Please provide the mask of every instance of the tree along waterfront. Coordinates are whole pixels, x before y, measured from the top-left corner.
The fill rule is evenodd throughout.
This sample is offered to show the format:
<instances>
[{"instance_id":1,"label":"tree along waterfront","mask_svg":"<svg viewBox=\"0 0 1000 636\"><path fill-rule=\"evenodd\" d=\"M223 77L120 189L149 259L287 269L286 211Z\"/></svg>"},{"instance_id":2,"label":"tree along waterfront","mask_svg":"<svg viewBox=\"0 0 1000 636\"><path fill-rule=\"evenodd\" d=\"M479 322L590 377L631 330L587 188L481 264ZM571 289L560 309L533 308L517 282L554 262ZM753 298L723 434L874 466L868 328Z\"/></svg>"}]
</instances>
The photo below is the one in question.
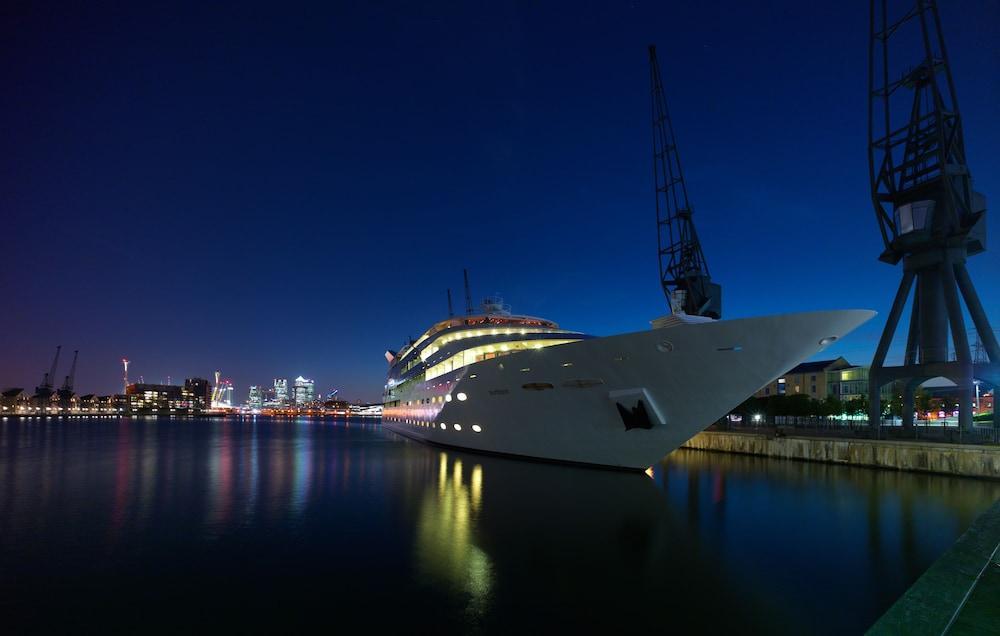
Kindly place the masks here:
<instances>
[{"instance_id":1,"label":"tree along waterfront","mask_svg":"<svg viewBox=\"0 0 1000 636\"><path fill-rule=\"evenodd\" d=\"M834 396L828 396L822 400L817 400L805 395L775 395L763 397L750 397L733 410L731 414L739 417L734 419L751 419L755 416L764 416L768 418L784 416L840 418L867 418L869 403L868 396L862 395L843 401ZM955 401L947 397L936 397L923 390L917 390L915 397L915 403L918 419L936 420L941 412L950 414ZM883 416L889 418L898 418L902 416L902 397L894 394L883 406ZM974 419L977 423L991 423L994 419L993 411L975 414Z\"/></svg>"}]
</instances>

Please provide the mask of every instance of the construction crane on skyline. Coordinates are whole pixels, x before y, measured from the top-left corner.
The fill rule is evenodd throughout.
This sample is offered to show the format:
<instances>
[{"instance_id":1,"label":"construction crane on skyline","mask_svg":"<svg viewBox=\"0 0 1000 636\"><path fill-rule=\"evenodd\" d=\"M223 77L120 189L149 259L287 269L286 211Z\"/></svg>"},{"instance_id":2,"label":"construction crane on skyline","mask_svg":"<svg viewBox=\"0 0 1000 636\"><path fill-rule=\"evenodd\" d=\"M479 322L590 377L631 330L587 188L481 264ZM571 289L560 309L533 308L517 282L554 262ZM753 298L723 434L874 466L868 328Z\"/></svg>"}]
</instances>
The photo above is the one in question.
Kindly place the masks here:
<instances>
[{"instance_id":1,"label":"construction crane on skyline","mask_svg":"<svg viewBox=\"0 0 1000 636\"><path fill-rule=\"evenodd\" d=\"M692 213L665 95L655 45L649 45L651 89L653 141L653 160L658 232L658 250L661 285L670 305L672 313L683 313L719 319L722 314L721 286L712 282L707 263L692 218Z\"/></svg>"}]
</instances>

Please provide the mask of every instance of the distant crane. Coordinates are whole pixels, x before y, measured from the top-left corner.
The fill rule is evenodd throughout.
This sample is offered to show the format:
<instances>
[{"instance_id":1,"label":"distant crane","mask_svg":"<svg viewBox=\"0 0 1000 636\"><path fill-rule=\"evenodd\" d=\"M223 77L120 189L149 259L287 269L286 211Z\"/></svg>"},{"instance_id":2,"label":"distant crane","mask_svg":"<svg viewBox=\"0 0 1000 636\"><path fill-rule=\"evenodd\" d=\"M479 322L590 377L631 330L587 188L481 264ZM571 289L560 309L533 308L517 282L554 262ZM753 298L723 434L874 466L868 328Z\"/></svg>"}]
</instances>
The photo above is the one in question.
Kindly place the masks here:
<instances>
[{"instance_id":1,"label":"distant crane","mask_svg":"<svg viewBox=\"0 0 1000 636\"><path fill-rule=\"evenodd\" d=\"M903 262L903 275L869 372L869 419L877 431L882 418L880 388L893 381L902 382L904 427L912 426L916 388L929 379L941 376L954 381L959 395L959 426L971 431L974 377L1000 384L1000 347L965 266L966 258L985 251L985 196L973 190L970 170L966 161L963 127L935 0L870 0L868 147L871 197L884 247L879 259L891 265ZM915 284L903 366L885 367L884 363L903 310ZM989 362L977 364L971 355L961 300L965 302ZM956 359L949 355L949 330Z\"/></svg>"},{"instance_id":2,"label":"distant crane","mask_svg":"<svg viewBox=\"0 0 1000 636\"><path fill-rule=\"evenodd\" d=\"M463 269L464 283L464 288L466 303L466 314L471 315L474 310L470 288L467 269Z\"/></svg>"},{"instance_id":3,"label":"distant crane","mask_svg":"<svg viewBox=\"0 0 1000 636\"><path fill-rule=\"evenodd\" d=\"M78 350L75 351L69 374L65 376L64 382L58 393L59 400L62 406L69 407L73 397L74 393L73 389L78 355Z\"/></svg>"},{"instance_id":4,"label":"distant crane","mask_svg":"<svg viewBox=\"0 0 1000 636\"><path fill-rule=\"evenodd\" d=\"M712 282L706 260L696 232L665 96L655 46L649 45L651 89L653 140L653 158L658 234L658 248L661 285L670 304L672 313L683 313L719 319L722 314L721 286Z\"/></svg>"},{"instance_id":5,"label":"distant crane","mask_svg":"<svg viewBox=\"0 0 1000 636\"><path fill-rule=\"evenodd\" d=\"M221 371L217 370L214 373L214 377L215 381L211 396L211 405L214 409L221 403L223 390L220 381Z\"/></svg>"},{"instance_id":6,"label":"distant crane","mask_svg":"<svg viewBox=\"0 0 1000 636\"><path fill-rule=\"evenodd\" d=\"M39 387L36 387L36 398L40 400L47 400L53 393L54 380L61 349L61 345L57 346L55 355L49 372L44 374L43 381Z\"/></svg>"}]
</instances>

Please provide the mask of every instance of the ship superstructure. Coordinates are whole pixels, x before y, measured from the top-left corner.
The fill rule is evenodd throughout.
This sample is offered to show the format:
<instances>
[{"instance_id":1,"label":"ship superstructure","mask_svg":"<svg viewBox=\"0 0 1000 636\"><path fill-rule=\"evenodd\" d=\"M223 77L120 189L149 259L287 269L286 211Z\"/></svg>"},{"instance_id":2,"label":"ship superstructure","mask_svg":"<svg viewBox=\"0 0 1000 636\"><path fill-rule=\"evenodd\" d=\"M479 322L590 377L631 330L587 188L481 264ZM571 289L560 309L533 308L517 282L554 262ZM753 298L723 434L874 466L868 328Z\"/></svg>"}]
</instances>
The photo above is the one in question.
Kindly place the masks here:
<instances>
[{"instance_id":1,"label":"ship superstructure","mask_svg":"<svg viewBox=\"0 0 1000 636\"><path fill-rule=\"evenodd\" d=\"M435 324L414 341L408 343L397 352L389 350L384 353L390 366L383 396L385 416L432 421L450 398L451 388L463 374L462 370L472 364L504 357L511 354L575 342L591 337L583 333L561 329L554 321L531 316L514 315L499 296L485 298L479 312L441 321Z\"/></svg>"}]
</instances>

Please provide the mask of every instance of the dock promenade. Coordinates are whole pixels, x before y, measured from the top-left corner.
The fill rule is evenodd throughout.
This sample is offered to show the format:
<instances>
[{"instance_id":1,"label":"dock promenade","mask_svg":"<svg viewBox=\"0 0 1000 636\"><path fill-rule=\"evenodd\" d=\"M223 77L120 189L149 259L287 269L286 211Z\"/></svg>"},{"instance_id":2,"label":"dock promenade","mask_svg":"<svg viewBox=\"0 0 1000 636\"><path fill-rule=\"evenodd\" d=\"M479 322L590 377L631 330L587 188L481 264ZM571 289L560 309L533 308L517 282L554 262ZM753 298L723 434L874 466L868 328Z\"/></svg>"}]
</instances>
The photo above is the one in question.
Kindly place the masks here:
<instances>
[{"instance_id":1,"label":"dock promenade","mask_svg":"<svg viewBox=\"0 0 1000 636\"><path fill-rule=\"evenodd\" d=\"M695 436L682 446L686 448L719 452L737 453L770 457L878 468L993 479L1000 479L1000 446L989 444L964 444L944 443L920 440L878 440L812 436L790 434L778 436L761 432L705 431Z\"/></svg>"},{"instance_id":2,"label":"dock promenade","mask_svg":"<svg viewBox=\"0 0 1000 636\"><path fill-rule=\"evenodd\" d=\"M1000 634L1000 605L997 601L1000 596L1000 500L982 514L945 554L928 569L916 582L867 632L877 636L895 634L932 635L961 634Z\"/></svg>"}]
</instances>

